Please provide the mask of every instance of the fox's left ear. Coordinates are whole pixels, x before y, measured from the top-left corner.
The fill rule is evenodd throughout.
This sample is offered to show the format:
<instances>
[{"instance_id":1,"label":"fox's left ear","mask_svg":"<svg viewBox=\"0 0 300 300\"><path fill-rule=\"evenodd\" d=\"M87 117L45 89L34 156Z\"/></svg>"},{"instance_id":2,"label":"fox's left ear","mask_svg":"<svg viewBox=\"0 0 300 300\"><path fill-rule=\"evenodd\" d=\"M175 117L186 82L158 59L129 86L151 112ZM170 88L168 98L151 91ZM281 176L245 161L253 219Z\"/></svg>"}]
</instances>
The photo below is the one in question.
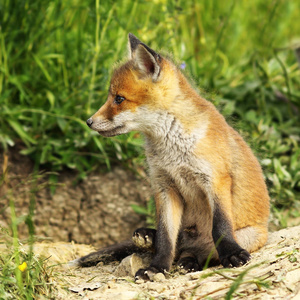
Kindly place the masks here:
<instances>
[{"instance_id":1,"label":"fox's left ear","mask_svg":"<svg viewBox=\"0 0 300 300\"><path fill-rule=\"evenodd\" d=\"M159 63L160 59L160 56L154 52L154 51L143 44L139 44L136 50L135 57L134 55L134 60L136 64L137 67L143 75L147 76L151 76L154 81L158 80L160 73L161 68Z\"/></svg>"},{"instance_id":2,"label":"fox's left ear","mask_svg":"<svg viewBox=\"0 0 300 300\"><path fill-rule=\"evenodd\" d=\"M145 76L151 76L154 81L155 81L159 78L161 68L160 65L161 58L159 54L143 43L132 34L130 32L128 38L129 38L130 52L131 58L134 60L137 67Z\"/></svg>"},{"instance_id":3,"label":"fox's left ear","mask_svg":"<svg viewBox=\"0 0 300 300\"><path fill-rule=\"evenodd\" d=\"M141 42L136 36L131 33L129 33L128 36L128 41L129 55L131 59L133 59L135 55L136 50L139 44L141 44Z\"/></svg>"}]
</instances>

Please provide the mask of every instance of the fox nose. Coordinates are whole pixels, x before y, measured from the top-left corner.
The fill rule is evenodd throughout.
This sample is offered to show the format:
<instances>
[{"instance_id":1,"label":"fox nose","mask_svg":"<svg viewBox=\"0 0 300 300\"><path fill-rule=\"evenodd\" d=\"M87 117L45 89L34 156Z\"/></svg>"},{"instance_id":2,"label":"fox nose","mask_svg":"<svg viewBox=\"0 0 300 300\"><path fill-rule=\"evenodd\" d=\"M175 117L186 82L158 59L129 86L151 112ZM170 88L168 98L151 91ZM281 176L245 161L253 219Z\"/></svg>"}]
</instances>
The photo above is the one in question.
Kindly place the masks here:
<instances>
[{"instance_id":1,"label":"fox nose","mask_svg":"<svg viewBox=\"0 0 300 300\"><path fill-rule=\"evenodd\" d=\"M89 118L86 122L89 127L92 127L90 126L94 123L93 122L92 118Z\"/></svg>"}]
</instances>

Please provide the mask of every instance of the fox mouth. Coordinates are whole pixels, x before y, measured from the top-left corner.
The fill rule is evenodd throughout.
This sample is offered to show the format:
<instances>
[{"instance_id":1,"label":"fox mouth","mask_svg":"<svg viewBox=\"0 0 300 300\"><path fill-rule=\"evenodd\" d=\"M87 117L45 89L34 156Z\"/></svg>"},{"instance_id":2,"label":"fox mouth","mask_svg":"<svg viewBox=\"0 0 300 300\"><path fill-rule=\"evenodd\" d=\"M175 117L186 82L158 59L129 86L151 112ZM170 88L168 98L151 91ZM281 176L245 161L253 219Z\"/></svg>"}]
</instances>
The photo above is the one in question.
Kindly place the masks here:
<instances>
[{"instance_id":1,"label":"fox mouth","mask_svg":"<svg viewBox=\"0 0 300 300\"><path fill-rule=\"evenodd\" d=\"M105 137L111 137L122 134L123 133L125 132L122 129L126 126L120 125L122 126L118 126L110 130L106 130L100 131L102 130L97 130L97 132L101 135Z\"/></svg>"}]
</instances>

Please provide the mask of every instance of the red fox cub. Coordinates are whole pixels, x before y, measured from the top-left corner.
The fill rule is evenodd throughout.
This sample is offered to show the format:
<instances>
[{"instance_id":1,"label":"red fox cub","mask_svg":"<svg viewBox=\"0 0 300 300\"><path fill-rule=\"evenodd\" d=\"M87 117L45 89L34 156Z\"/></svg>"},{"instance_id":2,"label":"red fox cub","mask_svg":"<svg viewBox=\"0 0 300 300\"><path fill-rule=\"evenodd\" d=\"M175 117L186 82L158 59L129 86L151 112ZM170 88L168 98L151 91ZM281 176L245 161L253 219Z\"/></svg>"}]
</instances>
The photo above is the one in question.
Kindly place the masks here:
<instances>
[{"instance_id":1,"label":"red fox cub","mask_svg":"<svg viewBox=\"0 0 300 300\"><path fill-rule=\"evenodd\" d=\"M127 133L133 130L142 132L145 138L145 149L153 191L155 196L157 223L157 230L142 228L135 231L133 240L109 247L75 260L73 264L86 266L97 263L103 254L109 254L119 259L135 251L140 251L143 247L154 246L154 254L150 266L137 272L136 278L148 279L154 273L168 271L174 260L183 268L188 271L201 269L210 253L215 249L212 259L226 267L236 267L247 263L251 258L249 253L258 249L264 245L267 239L267 231L269 212L269 198L260 165L250 149L240 135L226 123L224 118L211 103L198 95L178 68L168 59L160 55L136 38L133 34L129 34L130 57L128 61L115 69L112 76L107 101L87 122L88 126L106 137Z\"/></svg>"}]
</instances>

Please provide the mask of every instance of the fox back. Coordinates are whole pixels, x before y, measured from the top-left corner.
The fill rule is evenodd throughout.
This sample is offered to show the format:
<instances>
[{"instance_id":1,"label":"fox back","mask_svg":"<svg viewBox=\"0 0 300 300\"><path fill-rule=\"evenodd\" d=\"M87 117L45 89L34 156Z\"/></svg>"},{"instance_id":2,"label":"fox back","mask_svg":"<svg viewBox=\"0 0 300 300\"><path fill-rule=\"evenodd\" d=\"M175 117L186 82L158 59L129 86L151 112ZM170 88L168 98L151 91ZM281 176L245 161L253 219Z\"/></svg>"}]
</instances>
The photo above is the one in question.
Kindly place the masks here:
<instances>
[{"instance_id":1,"label":"fox back","mask_svg":"<svg viewBox=\"0 0 300 300\"><path fill-rule=\"evenodd\" d=\"M269 211L269 198L260 165L250 149L240 135L231 127L213 105L198 94L178 68L168 59L162 56L137 39L134 35L129 34L130 59L115 69L112 75L107 102L86 122L90 127L106 137L114 136L132 131L141 131L145 137L145 149L153 191L155 196L157 217L157 230L155 240L155 255L149 268L138 272L137 276L147 277L147 273L168 270L174 259L181 261L194 261L200 267L212 249L216 247L215 258L225 266L236 266L249 261L249 252L257 250L266 242Z\"/></svg>"}]
</instances>

